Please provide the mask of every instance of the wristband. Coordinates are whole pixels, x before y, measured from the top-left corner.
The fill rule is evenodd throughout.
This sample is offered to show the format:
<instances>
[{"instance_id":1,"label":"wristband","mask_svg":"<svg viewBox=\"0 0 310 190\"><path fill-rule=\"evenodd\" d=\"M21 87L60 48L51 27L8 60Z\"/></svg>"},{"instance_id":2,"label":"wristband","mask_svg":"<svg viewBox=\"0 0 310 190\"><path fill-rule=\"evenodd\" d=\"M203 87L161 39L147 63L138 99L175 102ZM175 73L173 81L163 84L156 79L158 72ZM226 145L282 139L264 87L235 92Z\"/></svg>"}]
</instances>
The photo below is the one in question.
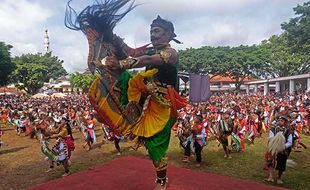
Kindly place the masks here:
<instances>
[{"instance_id":1,"label":"wristband","mask_svg":"<svg viewBox=\"0 0 310 190\"><path fill-rule=\"evenodd\" d=\"M126 58L128 59L120 60L119 62L120 68L123 69L130 69L137 65L139 63L139 59L137 58Z\"/></svg>"}]
</instances>

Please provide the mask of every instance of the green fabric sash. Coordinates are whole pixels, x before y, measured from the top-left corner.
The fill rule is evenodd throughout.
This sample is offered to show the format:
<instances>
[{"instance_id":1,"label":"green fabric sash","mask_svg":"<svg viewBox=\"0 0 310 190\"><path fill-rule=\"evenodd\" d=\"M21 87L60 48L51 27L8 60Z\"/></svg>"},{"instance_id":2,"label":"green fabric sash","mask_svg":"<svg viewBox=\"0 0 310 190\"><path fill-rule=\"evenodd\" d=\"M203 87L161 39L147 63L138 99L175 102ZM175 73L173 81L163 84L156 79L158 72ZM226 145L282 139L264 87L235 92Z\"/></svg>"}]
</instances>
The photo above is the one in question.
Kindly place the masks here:
<instances>
[{"instance_id":1,"label":"green fabric sash","mask_svg":"<svg viewBox=\"0 0 310 190\"><path fill-rule=\"evenodd\" d=\"M170 137L171 133L171 129L176 120L175 118L170 118L166 124L164 130L152 137L146 139L145 142L147 148L149 153L150 158L154 161L160 161L162 157L166 155L167 150L169 146Z\"/></svg>"}]
</instances>

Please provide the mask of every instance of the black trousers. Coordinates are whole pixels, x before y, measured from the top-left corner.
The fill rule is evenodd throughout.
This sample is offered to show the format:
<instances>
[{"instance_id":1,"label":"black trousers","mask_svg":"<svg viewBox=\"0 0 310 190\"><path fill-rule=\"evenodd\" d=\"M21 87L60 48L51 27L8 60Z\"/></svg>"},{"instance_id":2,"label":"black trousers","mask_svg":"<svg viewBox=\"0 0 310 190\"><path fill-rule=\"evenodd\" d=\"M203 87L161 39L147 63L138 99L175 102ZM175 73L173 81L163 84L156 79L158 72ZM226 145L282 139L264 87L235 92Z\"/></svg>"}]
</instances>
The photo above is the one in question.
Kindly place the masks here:
<instances>
[{"instance_id":1,"label":"black trousers","mask_svg":"<svg viewBox=\"0 0 310 190\"><path fill-rule=\"evenodd\" d=\"M290 154L291 150L290 148L281 153L278 153L277 156L276 168L274 169L281 171L285 171L286 169L286 162Z\"/></svg>"},{"instance_id":2,"label":"black trousers","mask_svg":"<svg viewBox=\"0 0 310 190\"><path fill-rule=\"evenodd\" d=\"M196 140L194 143L194 144L196 159L196 160L199 164L202 160L201 157L202 147ZM190 146L191 142L188 142L185 148L185 152L184 155L186 156L190 156L191 154Z\"/></svg>"},{"instance_id":3,"label":"black trousers","mask_svg":"<svg viewBox=\"0 0 310 190\"><path fill-rule=\"evenodd\" d=\"M118 152L122 152L120 150L119 142L120 144L120 139L116 138L114 140L115 149L116 148Z\"/></svg>"}]
</instances>

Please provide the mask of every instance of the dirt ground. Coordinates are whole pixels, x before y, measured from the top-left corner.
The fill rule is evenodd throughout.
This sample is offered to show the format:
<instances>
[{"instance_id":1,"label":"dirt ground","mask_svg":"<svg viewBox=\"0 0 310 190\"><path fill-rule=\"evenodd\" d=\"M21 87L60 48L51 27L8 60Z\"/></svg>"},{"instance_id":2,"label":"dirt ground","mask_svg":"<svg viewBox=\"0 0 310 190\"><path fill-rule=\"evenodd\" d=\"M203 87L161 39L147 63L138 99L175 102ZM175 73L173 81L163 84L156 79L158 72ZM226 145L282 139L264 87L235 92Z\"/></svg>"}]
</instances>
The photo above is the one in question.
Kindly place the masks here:
<instances>
[{"instance_id":1,"label":"dirt ground","mask_svg":"<svg viewBox=\"0 0 310 190\"><path fill-rule=\"evenodd\" d=\"M36 184L40 184L55 178L60 178L64 171L63 166L56 166L54 171L47 173L46 172L48 168L48 162L44 160L45 156L41 153L39 141L35 139L30 139L30 137L23 134L21 136L17 136L15 131L12 126L1 127L5 134L0 139L5 143L0 149L0 189L26 189ZM87 169L112 160L117 157L116 153L117 153L112 142L108 143L102 143L102 132L100 129L96 130L97 141L89 152L81 147L84 142L83 134L77 130L72 131L75 139L75 144L76 148L72 153L72 165L70 169L72 173ZM120 145L124 154L128 154L129 148L132 144L127 142L122 142ZM54 141L50 144L53 145Z\"/></svg>"},{"instance_id":2,"label":"dirt ground","mask_svg":"<svg viewBox=\"0 0 310 190\"><path fill-rule=\"evenodd\" d=\"M0 149L0 190L4 190L26 189L37 184L43 183L56 178L61 178L64 171L63 166L56 166L54 171L48 173L44 172L49 168L48 162L44 160L45 156L41 153L39 141L23 135L17 136L15 130L10 126L3 127L4 134L0 139L5 143ZM233 159L226 160L223 156L223 151L216 141L210 141L204 149L202 154L203 160L201 168L195 168L195 160L193 157L191 163L187 164L181 162L183 151L179 146L178 139L172 134L168 153L169 163L178 167L184 167L188 169L214 173L262 183L267 174L262 169L264 162L263 156L266 150L267 138L267 133L265 137L256 139L255 146L247 146L245 152L239 154L234 152ZM88 169L111 161L119 157L113 143L106 144L102 142L102 133L101 129L96 129L97 141L94 145L92 150L88 151L82 148L84 142L84 138L81 132L77 130L73 130L73 134L76 148L71 157L72 164L69 172L74 173ZM310 189L310 184L309 180L310 174L310 162L309 158L310 154L310 148L301 152L292 152L290 158L299 164L294 168L290 168L285 172L284 179L285 183L279 187L299 190ZM137 152L130 149L132 142L120 142L122 153L121 157L130 155L147 158L145 148L140 148ZM302 136L304 144L310 145L310 136ZM55 142L51 142L51 147L54 143ZM267 184L271 186L276 184Z\"/></svg>"}]
</instances>

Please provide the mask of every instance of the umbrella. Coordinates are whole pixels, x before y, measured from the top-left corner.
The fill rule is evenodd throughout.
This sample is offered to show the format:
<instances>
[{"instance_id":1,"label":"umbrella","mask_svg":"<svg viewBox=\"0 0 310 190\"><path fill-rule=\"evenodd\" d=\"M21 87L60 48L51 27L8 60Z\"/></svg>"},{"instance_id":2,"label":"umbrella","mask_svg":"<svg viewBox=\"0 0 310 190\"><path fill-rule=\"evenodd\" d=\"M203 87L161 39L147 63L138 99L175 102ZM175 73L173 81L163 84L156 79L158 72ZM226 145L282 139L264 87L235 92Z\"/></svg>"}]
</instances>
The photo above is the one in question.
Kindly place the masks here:
<instances>
[{"instance_id":1,"label":"umbrella","mask_svg":"<svg viewBox=\"0 0 310 190\"><path fill-rule=\"evenodd\" d=\"M25 91L17 89L18 88L13 88L1 87L0 90L0 94L24 94L25 92Z\"/></svg>"},{"instance_id":2,"label":"umbrella","mask_svg":"<svg viewBox=\"0 0 310 190\"><path fill-rule=\"evenodd\" d=\"M63 98L67 96L66 94L62 93L55 93L51 95L51 97L56 98Z\"/></svg>"},{"instance_id":3,"label":"umbrella","mask_svg":"<svg viewBox=\"0 0 310 190\"><path fill-rule=\"evenodd\" d=\"M49 97L47 94L39 93L34 95L33 94L32 98L40 98Z\"/></svg>"}]
</instances>

